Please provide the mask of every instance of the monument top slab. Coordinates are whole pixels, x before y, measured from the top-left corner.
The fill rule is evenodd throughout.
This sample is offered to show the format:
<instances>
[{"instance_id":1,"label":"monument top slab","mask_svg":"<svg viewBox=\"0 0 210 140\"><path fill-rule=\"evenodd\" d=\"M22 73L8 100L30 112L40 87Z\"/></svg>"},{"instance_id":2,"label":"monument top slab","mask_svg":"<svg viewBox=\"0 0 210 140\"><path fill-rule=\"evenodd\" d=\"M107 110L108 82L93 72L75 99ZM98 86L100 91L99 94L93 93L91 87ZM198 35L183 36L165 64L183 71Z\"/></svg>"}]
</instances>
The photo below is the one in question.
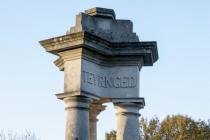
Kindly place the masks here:
<instances>
[{"instance_id":1,"label":"monument top slab","mask_svg":"<svg viewBox=\"0 0 210 140\"><path fill-rule=\"evenodd\" d=\"M105 8L96 7L94 8L90 8L92 9L85 10L85 14L87 14L91 16L108 17L114 19L115 19L116 16L114 10L113 9L109 9Z\"/></svg>"},{"instance_id":2,"label":"monument top slab","mask_svg":"<svg viewBox=\"0 0 210 140\"><path fill-rule=\"evenodd\" d=\"M76 17L76 22L75 26L71 27L69 31L67 31L67 34L71 34L81 32L88 32L105 40L111 42L139 42L139 39L137 35L133 30L133 25L132 21L128 20L116 19L114 10L110 9L95 7L97 8L92 8L88 10L85 10L85 12L79 13Z\"/></svg>"}]
</instances>

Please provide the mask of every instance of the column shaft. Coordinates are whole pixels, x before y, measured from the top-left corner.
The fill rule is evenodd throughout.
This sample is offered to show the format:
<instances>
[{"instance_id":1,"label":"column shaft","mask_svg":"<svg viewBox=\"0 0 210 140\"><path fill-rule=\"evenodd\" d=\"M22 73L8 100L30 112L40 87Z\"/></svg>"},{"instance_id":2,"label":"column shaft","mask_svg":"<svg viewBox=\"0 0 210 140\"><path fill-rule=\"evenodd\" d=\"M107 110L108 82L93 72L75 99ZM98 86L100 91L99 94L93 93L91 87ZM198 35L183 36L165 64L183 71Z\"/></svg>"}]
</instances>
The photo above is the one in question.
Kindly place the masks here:
<instances>
[{"instance_id":1,"label":"column shaft","mask_svg":"<svg viewBox=\"0 0 210 140\"><path fill-rule=\"evenodd\" d=\"M97 121L98 121L97 117L100 113L101 111L105 110L105 107L107 106L102 106L104 105L96 103L92 103L90 107L90 112L89 117L90 123L89 127L90 125L90 140L97 140Z\"/></svg>"},{"instance_id":2,"label":"column shaft","mask_svg":"<svg viewBox=\"0 0 210 140\"><path fill-rule=\"evenodd\" d=\"M97 140L97 119L95 120L90 119L90 140Z\"/></svg>"},{"instance_id":3,"label":"column shaft","mask_svg":"<svg viewBox=\"0 0 210 140\"><path fill-rule=\"evenodd\" d=\"M72 97L64 98L64 102L66 103L67 119L66 124L66 133L65 140L89 140L89 109L90 99L85 97L81 97L80 96L76 97Z\"/></svg>"},{"instance_id":4,"label":"column shaft","mask_svg":"<svg viewBox=\"0 0 210 140\"><path fill-rule=\"evenodd\" d=\"M140 108L138 104L134 103L118 103L114 105L117 110L117 114L116 112L117 118L117 140L140 140L139 125L139 115L140 117L139 110Z\"/></svg>"}]
</instances>

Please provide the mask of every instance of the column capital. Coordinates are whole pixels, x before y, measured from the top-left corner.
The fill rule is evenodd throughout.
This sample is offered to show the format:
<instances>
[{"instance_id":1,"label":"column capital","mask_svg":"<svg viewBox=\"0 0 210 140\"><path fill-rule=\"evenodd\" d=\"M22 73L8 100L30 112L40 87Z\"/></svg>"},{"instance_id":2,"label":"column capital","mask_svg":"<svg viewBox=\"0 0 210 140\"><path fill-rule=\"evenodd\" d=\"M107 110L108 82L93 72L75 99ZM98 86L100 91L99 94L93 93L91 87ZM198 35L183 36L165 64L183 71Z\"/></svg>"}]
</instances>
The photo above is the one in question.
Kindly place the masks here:
<instances>
[{"instance_id":1,"label":"column capital","mask_svg":"<svg viewBox=\"0 0 210 140\"><path fill-rule=\"evenodd\" d=\"M66 110L73 109L84 109L89 110L90 108L90 104L92 100L93 99L83 96L73 96L71 97L67 97L62 100L65 102L65 108Z\"/></svg>"},{"instance_id":2,"label":"column capital","mask_svg":"<svg viewBox=\"0 0 210 140\"><path fill-rule=\"evenodd\" d=\"M115 104L114 105L117 110L116 111L116 115L135 115L140 116L139 111L140 109L144 108L145 105L144 98L137 98L133 99L113 99L113 101L111 101Z\"/></svg>"},{"instance_id":3,"label":"column capital","mask_svg":"<svg viewBox=\"0 0 210 140\"><path fill-rule=\"evenodd\" d=\"M138 98L140 97L136 98L113 98L112 101L114 104L119 103L133 103L140 104L144 107L145 106L145 102L144 98Z\"/></svg>"},{"instance_id":4,"label":"column capital","mask_svg":"<svg viewBox=\"0 0 210 140\"><path fill-rule=\"evenodd\" d=\"M103 105L99 103L91 103L90 106L90 121L98 121L97 116L98 114L99 116L100 112L104 111L106 107L106 106Z\"/></svg>"},{"instance_id":5,"label":"column capital","mask_svg":"<svg viewBox=\"0 0 210 140\"><path fill-rule=\"evenodd\" d=\"M90 104L90 107L91 109L96 111L100 113L100 112L105 110L106 106L101 104L102 103L94 103L94 102Z\"/></svg>"}]
</instances>

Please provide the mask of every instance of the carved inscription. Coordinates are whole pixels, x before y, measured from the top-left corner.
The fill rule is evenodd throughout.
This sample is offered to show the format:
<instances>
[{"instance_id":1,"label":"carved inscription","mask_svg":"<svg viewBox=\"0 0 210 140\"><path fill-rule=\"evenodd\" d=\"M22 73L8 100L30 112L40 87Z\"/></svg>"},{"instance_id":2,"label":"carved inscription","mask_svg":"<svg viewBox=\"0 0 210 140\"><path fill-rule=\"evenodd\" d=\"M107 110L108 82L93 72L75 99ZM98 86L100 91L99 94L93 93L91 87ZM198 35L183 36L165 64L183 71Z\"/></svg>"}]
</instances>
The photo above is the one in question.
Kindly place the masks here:
<instances>
[{"instance_id":1,"label":"carved inscription","mask_svg":"<svg viewBox=\"0 0 210 140\"><path fill-rule=\"evenodd\" d=\"M85 84L89 84L91 85L100 87L105 88L135 88L137 84L137 81L135 77L129 76L117 76L113 75L109 76L104 75L100 75L85 71L82 71L82 80Z\"/></svg>"}]
</instances>

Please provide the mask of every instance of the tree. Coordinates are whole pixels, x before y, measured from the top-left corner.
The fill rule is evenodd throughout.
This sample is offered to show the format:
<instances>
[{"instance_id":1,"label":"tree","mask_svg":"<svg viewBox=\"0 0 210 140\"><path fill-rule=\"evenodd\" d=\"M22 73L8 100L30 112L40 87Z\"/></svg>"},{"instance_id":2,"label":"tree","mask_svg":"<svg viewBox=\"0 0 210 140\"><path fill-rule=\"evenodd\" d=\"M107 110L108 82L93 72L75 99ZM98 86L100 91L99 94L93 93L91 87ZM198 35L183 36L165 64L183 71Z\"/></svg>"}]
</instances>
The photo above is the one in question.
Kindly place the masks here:
<instances>
[{"instance_id":1,"label":"tree","mask_svg":"<svg viewBox=\"0 0 210 140\"><path fill-rule=\"evenodd\" d=\"M161 123L157 117L155 117L149 120L145 119L146 118L141 118L140 123L140 134L141 140L210 140L210 120L206 122L207 121L201 121L203 120L196 121L191 118L187 116L179 115L175 115L171 116L167 116ZM112 131L108 133L106 133L106 140L116 140L116 131Z\"/></svg>"},{"instance_id":2,"label":"tree","mask_svg":"<svg viewBox=\"0 0 210 140\"><path fill-rule=\"evenodd\" d=\"M187 116L177 115L173 116L168 116L160 123L159 119L158 118L154 118L149 121L147 121L147 119L142 118L140 122L140 127L142 140L210 140L210 125L209 121L207 122L199 120L200 121L196 121L191 118Z\"/></svg>"},{"instance_id":3,"label":"tree","mask_svg":"<svg viewBox=\"0 0 210 140\"><path fill-rule=\"evenodd\" d=\"M116 132L117 131L113 130L110 132L105 134L106 139L104 140L116 140Z\"/></svg>"},{"instance_id":4,"label":"tree","mask_svg":"<svg viewBox=\"0 0 210 140\"><path fill-rule=\"evenodd\" d=\"M141 139L146 140L156 140L159 134L160 124L159 119L156 117L148 121L147 119L143 118L140 120L140 135Z\"/></svg>"},{"instance_id":5,"label":"tree","mask_svg":"<svg viewBox=\"0 0 210 140\"><path fill-rule=\"evenodd\" d=\"M2 129L0 132L0 140L40 140L35 134L31 132L26 130L23 134L19 134L19 135L11 131L7 133L5 133Z\"/></svg>"}]
</instances>

